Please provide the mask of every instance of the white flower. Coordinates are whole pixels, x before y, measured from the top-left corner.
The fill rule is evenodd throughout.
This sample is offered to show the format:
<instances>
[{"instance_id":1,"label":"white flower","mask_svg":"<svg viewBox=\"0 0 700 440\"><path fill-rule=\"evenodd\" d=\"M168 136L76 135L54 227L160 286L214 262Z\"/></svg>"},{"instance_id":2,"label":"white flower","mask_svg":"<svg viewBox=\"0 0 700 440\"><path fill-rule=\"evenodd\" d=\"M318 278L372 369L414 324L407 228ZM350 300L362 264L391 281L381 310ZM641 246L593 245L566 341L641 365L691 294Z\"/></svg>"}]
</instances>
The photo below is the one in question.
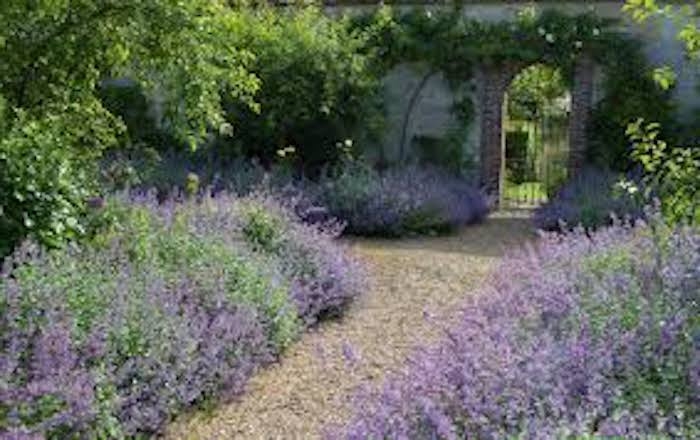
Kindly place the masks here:
<instances>
[{"instance_id":1,"label":"white flower","mask_svg":"<svg viewBox=\"0 0 700 440\"><path fill-rule=\"evenodd\" d=\"M553 34L549 33L547 33L545 38L547 42L552 43L556 42L555 41L555 36Z\"/></svg>"},{"instance_id":2,"label":"white flower","mask_svg":"<svg viewBox=\"0 0 700 440\"><path fill-rule=\"evenodd\" d=\"M345 147L349 148L353 146L353 142L352 139L346 139L344 142Z\"/></svg>"},{"instance_id":3,"label":"white flower","mask_svg":"<svg viewBox=\"0 0 700 440\"><path fill-rule=\"evenodd\" d=\"M219 127L219 133L223 136L229 136L229 137L233 136L233 125L227 122L223 122Z\"/></svg>"},{"instance_id":4,"label":"white flower","mask_svg":"<svg viewBox=\"0 0 700 440\"><path fill-rule=\"evenodd\" d=\"M546 34L546 30L542 27L539 27L538 30L539 35L544 36Z\"/></svg>"},{"instance_id":5,"label":"white flower","mask_svg":"<svg viewBox=\"0 0 700 440\"><path fill-rule=\"evenodd\" d=\"M598 36L600 35L600 29L598 28L594 28L593 31L593 35L597 37Z\"/></svg>"},{"instance_id":6,"label":"white flower","mask_svg":"<svg viewBox=\"0 0 700 440\"><path fill-rule=\"evenodd\" d=\"M432 17L432 12L430 11L426 11L426 17L429 19L433 18Z\"/></svg>"},{"instance_id":7,"label":"white flower","mask_svg":"<svg viewBox=\"0 0 700 440\"><path fill-rule=\"evenodd\" d=\"M583 42L581 41L576 41L574 44L574 45L577 49L581 49L583 46Z\"/></svg>"},{"instance_id":8,"label":"white flower","mask_svg":"<svg viewBox=\"0 0 700 440\"><path fill-rule=\"evenodd\" d=\"M636 194L639 190L638 186L632 181L626 180L620 180L622 181L617 182L616 186L622 191L630 195L632 195Z\"/></svg>"}]
</instances>

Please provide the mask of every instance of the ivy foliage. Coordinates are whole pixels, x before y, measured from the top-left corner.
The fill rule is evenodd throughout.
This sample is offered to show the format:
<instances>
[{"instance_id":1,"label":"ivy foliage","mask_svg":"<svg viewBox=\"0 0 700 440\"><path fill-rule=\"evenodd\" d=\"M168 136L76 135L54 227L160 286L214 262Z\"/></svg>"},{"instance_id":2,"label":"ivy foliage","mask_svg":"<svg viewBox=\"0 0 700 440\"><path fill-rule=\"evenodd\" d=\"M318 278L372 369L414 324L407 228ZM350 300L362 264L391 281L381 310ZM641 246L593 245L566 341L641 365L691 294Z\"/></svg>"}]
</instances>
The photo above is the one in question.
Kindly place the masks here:
<instances>
[{"instance_id":1,"label":"ivy foliage","mask_svg":"<svg viewBox=\"0 0 700 440\"><path fill-rule=\"evenodd\" d=\"M604 80L602 84L602 99L597 103L589 123L589 131L588 160L597 165L619 171L628 171L634 164L630 155L632 149L629 141L625 134L626 126L640 117L652 121L657 121L663 124L663 135L670 137L674 130L675 105L672 100L671 90L664 90L654 81L653 70L641 50L641 44L633 39L610 40L608 50L598 55L597 60L603 68Z\"/></svg>"},{"instance_id":2,"label":"ivy foliage","mask_svg":"<svg viewBox=\"0 0 700 440\"><path fill-rule=\"evenodd\" d=\"M98 94L98 86L103 78L126 76L133 78L151 93L157 92L165 98L168 125L178 137L194 145L205 137L210 127L223 123L222 93L255 108L253 96L259 85L257 78L246 69L252 55L232 43L229 35L237 29L233 11L221 0L45 0L28 2L24 0L3 0L0 4L0 94L4 108L0 118L0 209L3 214L0 224L0 253L29 234L51 247L80 233L79 218L88 195L95 191L95 161L103 151L115 145L124 131L123 122L103 107Z\"/></svg>"},{"instance_id":3,"label":"ivy foliage","mask_svg":"<svg viewBox=\"0 0 700 440\"><path fill-rule=\"evenodd\" d=\"M596 53L603 51L610 38L619 37L610 29L614 22L589 13L573 16L566 15L554 10L546 10L539 14L533 9L524 9L514 21L489 22L466 18L458 9L425 10L415 9L405 12L384 7L371 14L359 16L354 19L355 27L367 37L367 51L374 53L382 62L382 67L386 70L401 62L424 62L444 72L452 80L461 82L469 80L473 76L475 68L481 65L517 64L523 67L538 63L550 64L570 69L581 54Z\"/></svg>"},{"instance_id":4,"label":"ivy foliage","mask_svg":"<svg viewBox=\"0 0 700 440\"><path fill-rule=\"evenodd\" d=\"M625 126L640 116L651 120L668 121L673 111L669 93L656 85L641 49L640 42L618 31L616 21L600 17L593 13L569 15L553 10L545 10L538 14L533 8L526 8L512 21L487 22L464 17L458 4L454 9L426 10L415 8L407 12L384 7L372 13L354 18L355 29L363 34L367 42L365 50L379 60L378 68L385 72L397 64L404 62L423 62L432 69L442 71L455 87L467 83L474 78L478 68L525 68L534 64L544 64L560 70L567 85L571 86L575 61L588 56L604 70L603 97L594 110L589 134L590 160L603 162L614 168L623 169L629 166L629 143L625 137ZM473 116L473 112L463 112L457 115L462 125L467 127Z\"/></svg>"}]
</instances>

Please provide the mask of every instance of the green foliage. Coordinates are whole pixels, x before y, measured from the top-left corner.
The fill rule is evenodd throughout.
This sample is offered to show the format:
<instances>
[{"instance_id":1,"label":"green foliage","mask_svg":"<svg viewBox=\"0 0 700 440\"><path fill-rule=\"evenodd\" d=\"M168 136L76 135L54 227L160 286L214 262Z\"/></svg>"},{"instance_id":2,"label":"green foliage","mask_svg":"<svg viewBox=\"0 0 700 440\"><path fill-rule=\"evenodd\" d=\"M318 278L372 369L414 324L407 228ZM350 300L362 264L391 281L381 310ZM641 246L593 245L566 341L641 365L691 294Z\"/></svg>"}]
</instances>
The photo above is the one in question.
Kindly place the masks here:
<instances>
[{"instance_id":1,"label":"green foliage","mask_svg":"<svg viewBox=\"0 0 700 440\"><path fill-rule=\"evenodd\" d=\"M653 81L638 41L614 31L615 22L589 13L572 16L548 9L539 14L533 9L524 9L515 21L487 22L464 17L456 4L454 10L427 11L417 8L404 12L384 6L372 14L354 17L353 24L366 40L365 51L379 60L378 67L383 73L400 62L423 62L435 70L442 71L455 87L472 79L478 66L494 69L531 66L541 64L556 68L559 73L533 70L538 75L526 75L525 79L517 81L515 87L524 91L537 90L536 96L524 96L521 107L522 113L531 113L534 100L557 93L561 87L569 84L576 61L582 57L589 57L602 66L605 73L604 96L594 111L589 134L589 159L599 161L618 170L630 166L624 132L626 125L640 115L664 122L670 119L673 110L668 92L660 89ZM472 112L457 115L461 124L466 127L473 116ZM554 88L546 78L561 80L560 85ZM533 82L538 82L542 87L533 87Z\"/></svg>"},{"instance_id":2,"label":"green foliage","mask_svg":"<svg viewBox=\"0 0 700 440\"><path fill-rule=\"evenodd\" d=\"M7 119L8 115L6 114L7 110L7 103L4 97L0 93L0 136L4 136L7 129L7 123L8 123Z\"/></svg>"},{"instance_id":3,"label":"green foliage","mask_svg":"<svg viewBox=\"0 0 700 440\"><path fill-rule=\"evenodd\" d=\"M700 149L696 146L682 146L666 141L667 135L661 132L662 127L666 127L663 120L641 117L629 124L626 133L634 147L632 156L644 169L644 181L660 198L662 211L670 220L695 223L700 223L700 186L697 181L700 174ZM697 19L700 14L700 1L679 7L670 4L660 7L655 0L627 0L623 9L637 22L641 23L647 21L653 17L669 19L680 29L677 34L678 39L684 44L687 56L693 63L700 58L700 30ZM662 89L668 90L676 80L675 72L667 66L661 66L654 71L654 79Z\"/></svg>"},{"instance_id":4,"label":"green foliage","mask_svg":"<svg viewBox=\"0 0 700 440\"><path fill-rule=\"evenodd\" d=\"M122 142L123 146L119 150L126 148L130 150L152 148L159 152L182 144L163 128L159 127L156 117L151 110L152 103L146 95L142 86L138 83L126 80L118 81L103 81L98 88L98 96L103 105L108 111L121 119L126 127Z\"/></svg>"},{"instance_id":5,"label":"green foliage","mask_svg":"<svg viewBox=\"0 0 700 440\"><path fill-rule=\"evenodd\" d=\"M679 30L677 34L678 40L684 44L688 57L692 59L700 59L700 28L698 24L697 18L700 14L700 1L694 0L680 6L660 3L655 0L626 0L623 10L631 16L633 20L640 23L645 22L655 17L661 17L668 18L678 25Z\"/></svg>"},{"instance_id":6,"label":"green foliage","mask_svg":"<svg viewBox=\"0 0 700 440\"><path fill-rule=\"evenodd\" d=\"M432 206L429 204L419 208L412 212L408 213L402 221L401 227L406 234L411 235L435 235L451 231L449 225L440 224L441 208L436 204Z\"/></svg>"},{"instance_id":7,"label":"green foliage","mask_svg":"<svg viewBox=\"0 0 700 440\"><path fill-rule=\"evenodd\" d=\"M699 182L700 170L700 149L692 147L671 146L660 137L660 125L656 123L646 123L642 118L627 127L627 134L634 145L632 156L644 169L644 184L655 191L660 198L664 214L669 218L676 221L686 221L700 223L700 186Z\"/></svg>"},{"instance_id":8,"label":"green foliage","mask_svg":"<svg viewBox=\"0 0 700 440\"><path fill-rule=\"evenodd\" d=\"M605 78L603 84L603 98L594 109L589 126L589 147L587 151L589 161L597 165L623 171L631 167L629 144L625 135L625 128L638 117L661 122L667 129L672 130L675 109L672 103L670 90L664 90L655 83L651 69L637 41L625 39L610 40L608 44L609 49L596 60L605 67Z\"/></svg>"},{"instance_id":9,"label":"green foliage","mask_svg":"<svg viewBox=\"0 0 700 440\"><path fill-rule=\"evenodd\" d=\"M457 129L454 134L450 133L444 137L420 136L414 136L412 140L414 147L418 152L420 162L424 164L436 166L457 173L470 166L463 152L463 145L464 140L457 136Z\"/></svg>"},{"instance_id":10,"label":"green foliage","mask_svg":"<svg viewBox=\"0 0 700 440\"><path fill-rule=\"evenodd\" d=\"M259 204L251 203L243 209L243 233L246 239L254 248L270 253L275 253L281 250L282 245L283 227L282 220Z\"/></svg>"},{"instance_id":11,"label":"green foliage","mask_svg":"<svg viewBox=\"0 0 700 440\"><path fill-rule=\"evenodd\" d=\"M157 268L169 279L185 276L196 284L202 296L219 289L221 280L206 278L212 273L225 274L226 296L234 303L246 304L263 311L271 327L270 336L278 348L283 348L295 339L300 329L297 314L289 302L289 286L283 283L279 285L275 282L274 266L263 262L259 256L246 252L245 246L235 252L231 244L214 236L192 234L188 225L198 217L197 206L191 205L173 211L169 219L158 217L147 207L129 206L117 200L110 200L102 215L109 220L101 224L108 227L99 230L92 241L94 247L114 246L114 240L120 240L131 260L143 267ZM251 243L254 251L263 250ZM272 215L261 209L260 215ZM204 210L211 209L206 207L198 207Z\"/></svg>"},{"instance_id":12,"label":"green foliage","mask_svg":"<svg viewBox=\"0 0 700 440\"><path fill-rule=\"evenodd\" d=\"M38 5L16 0L0 4L0 55L4 61L0 69L0 89L11 106L39 111L48 103L72 101L77 93L94 94L99 81L108 75L123 75L134 77L148 90L157 89L168 97L168 114L175 130L184 138L195 139L204 135L209 123L218 126L223 120L219 91L223 84L229 94L252 104L251 94L258 86L257 80L244 67L250 55L235 46L226 38L232 30L232 11L220 1L197 0L185 2L169 0L91 0L42 2Z\"/></svg>"},{"instance_id":13,"label":"green foliage","mask_svg":"<svg viewBox=\"0 0 700 440\"><path fill-rule=\"evenodd\" d=\"M422 61L444 72L450 79L460 82L468 80L477 64L496 65L503 63L513 63L525 66L538 63L544 63L564 68L564 74L568 73L578 54L595 53L604 49L605 43L613 34L608 28L614 23L591 14L571 16L551 10L538 14L529 8L520 14L516 21L489 22L466 18L457 10L426 11L415 8L406 13L386 7L372 14L354 19L355 26L364 34L367 41L367 51L373 53L383 61L383 66L385 70L402 61Z\"/></svg>"},{"instance_id":14,"label":"green foliage","mask_svg":"<svg viewBox=\"0 0 700 440\"><path fill-rule=\"evenodd\" d=\"M510 119L527 120L536 120L548 113L562 113L562 110L555 107L557 98L563 97L568 89L560 70L546 65L536 64L525 68L513 81L508 91L508 111Z\"/></svg>"},{"instance_id":15,"label":"green foliage","mask_svg":"<svg viewBox=\"0 0 700 440\"><path fill-rule=\"evenodd\" d=\"M510 182L517 184L532 180L536 180L534 163L534 159L531 154L528 154L528 146L530 142L530 134L526 131L508 131L506 134L506 151L505 155L507 177Z\"/></svg>"},{"instance_id":16,"label":"green foliage","mask_svg":"<svg viewBox=\"0 0 700 440\"><path fill-rule=\"evenodd\" d=\"M93 101L44 109L44 117L35 118L20 110L10 130L0 138L0 213L0 255L8 253L18 241L28 235L45 245L55 247L67 240L77 239L83 232L83 214L85 201L97 191L95 178L96 160L102 151L116 143L115 135L120 129L120 123L97 103ZM84 124L89 119L93 124Z\"/></svg>"},{"instance_id":17,"label":"green foliage","mask_svg":"<svg viewBox=\"0 0 700 440\"><path fill-rule=\"evenodd\" d=\"M143 139L153 130L154 122L149 114L149 104L141 86L136 83L118 84L106 83L99 86L99 97L104 107L113 114L121 118L127 128L127 133L135 140Z\"/></svg>"},{"instance_id":18,"label":"green foliage","mask_svg":"<svg viewBox=\"0 0 700 440\"><path fill-rule=\"evenodd\" d=\"M667 90L671 89L676 82L677 76L673 70L667 66L654 69L653 74L653 79L662 89Z\"/></svg>"},{"instance_id":19,"label":"green foliage","mask_svg":"<svg viewBox=\"0 0 700 440\"><path fill-rule=\"evenodd\" d=\"M185 193L191 197L196 195L200 190L200 179L198 175L192 172L187 174L185 184Z\"/></svg>"},{"instance_id":20,"label":"green foliage","mask_svg":"<svg viewBox=\"0 0 700 440\"><path fill-rule=\"evenodd\" d=\"M296 164L317 171L321 165L338 159L337 150L331 147L338 141L372 133L381 120L378 91L379 81L372 68L373 59L360 51L364 41L361 36L351 32L346 20L336 20L325 15L318 9L309 7L280 12L278 8L264 8L240 11L235 21L236 30L228 39L234 44L240 44L255 55L255 60L250 66L250 70L261 79L262 87L256 98L260 104L260 114L243 105L230 105L228 116L237 129L228 149L235 153L242 153L249 157L256 156L265 161L275 160L276 153L289 147L294 147Z\"/></svg>"},{"instance_id":21,"label":"green foliage","mask_svg":"<svg viewBox=\"0 0 700 440\"><path fill-rule=\"evenodd\" d=\"M169 0L92 0L31 2L11 0L0 2L0 90L5 116L0 118L1 181L0 204L3 210L1 253L29 232L50 247L79 235L81 230L78 217L87 196L94 192L97 179L95 162L106 148L115 146L123 131L119 116L132 128L135 121L131 116L110 105L115 100L106 99L110 112L100 105L98 86L103 79L117 76L134 78L145 91L163 95L168 125L180 139L194 145L205 137L210 128L224 123L220 92L256 108L251 97L259 85L256 78L245 69L251 56L231 43L229 36L233 30L232 12L222 1L196 0L184 2Z\"/></svg>"},{"instance_id":22,"label":"green foliage","mask_svg":"<svg viewBox=\"0 0 700 440\"><path fill-rule=\"evenodd\" d=\"M342 165L334 169L324 177L324 185L327 193L333 200L323 200L324 206L329 206L335 212L345 212L350 213L359 211L368 199L369 201L379 188L379 174L369 163L361 159L356 160L345 160Z\"/></svg>"}]
</instances>

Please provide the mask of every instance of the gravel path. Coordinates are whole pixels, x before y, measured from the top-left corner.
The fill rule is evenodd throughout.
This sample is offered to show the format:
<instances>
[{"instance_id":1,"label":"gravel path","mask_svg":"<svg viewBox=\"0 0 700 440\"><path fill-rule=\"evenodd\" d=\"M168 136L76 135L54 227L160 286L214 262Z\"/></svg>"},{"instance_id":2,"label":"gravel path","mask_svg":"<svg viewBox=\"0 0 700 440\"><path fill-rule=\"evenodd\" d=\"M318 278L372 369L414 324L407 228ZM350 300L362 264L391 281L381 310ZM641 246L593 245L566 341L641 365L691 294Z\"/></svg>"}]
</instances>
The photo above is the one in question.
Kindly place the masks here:
<instances>
[{"instance_id":1,"label":"gravel path","mask_svg":"<svg viewBox=\"0 0 700 440\"><path fill-rule=\"evenodd\" d=\"M237 401L217 408L208 414L198 413L183 417L170 428L165 438L177 439L315 439L320 437L320 429L328 423L342 422L348 414L350 396L362 380L380 381L387 373L401 366L407 354L418 344L427 342L439 336L440 330L450 319L466 294L480 283L505 249L520 244L533 237L529 220L524 213L511 212L492 215L484 224L467 228L457 235L399 240L353 240L352 245L355 251L367 261L373 277L370 290L352 306L343 319L326 323L307 333L285 353L280 362L261 371L250 382L247 393Z\"/></svg>"}]
</instances>

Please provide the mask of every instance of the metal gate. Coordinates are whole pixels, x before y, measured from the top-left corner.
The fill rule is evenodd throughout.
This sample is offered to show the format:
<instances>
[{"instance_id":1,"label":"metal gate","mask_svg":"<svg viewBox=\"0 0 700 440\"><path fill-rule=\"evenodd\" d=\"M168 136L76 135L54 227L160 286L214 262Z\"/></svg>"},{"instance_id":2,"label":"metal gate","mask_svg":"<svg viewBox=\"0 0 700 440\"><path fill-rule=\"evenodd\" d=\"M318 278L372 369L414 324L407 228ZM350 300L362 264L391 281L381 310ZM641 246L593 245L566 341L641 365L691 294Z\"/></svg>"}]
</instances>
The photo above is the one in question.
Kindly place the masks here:
<instances>
[{"instance_id":1,"label":"metal gate","mask_svg":"<svg viewBox=\"0 0 700 440\"><path fill-rule=\"evenodd\" d=\"M503 139L503 155L500 184L500 206L507 208L531 208L546 202L557 190L566 179L569 153L568 124L568 116L550 116L537 121L505 121Z\"/></svg>"}]
</instances>

